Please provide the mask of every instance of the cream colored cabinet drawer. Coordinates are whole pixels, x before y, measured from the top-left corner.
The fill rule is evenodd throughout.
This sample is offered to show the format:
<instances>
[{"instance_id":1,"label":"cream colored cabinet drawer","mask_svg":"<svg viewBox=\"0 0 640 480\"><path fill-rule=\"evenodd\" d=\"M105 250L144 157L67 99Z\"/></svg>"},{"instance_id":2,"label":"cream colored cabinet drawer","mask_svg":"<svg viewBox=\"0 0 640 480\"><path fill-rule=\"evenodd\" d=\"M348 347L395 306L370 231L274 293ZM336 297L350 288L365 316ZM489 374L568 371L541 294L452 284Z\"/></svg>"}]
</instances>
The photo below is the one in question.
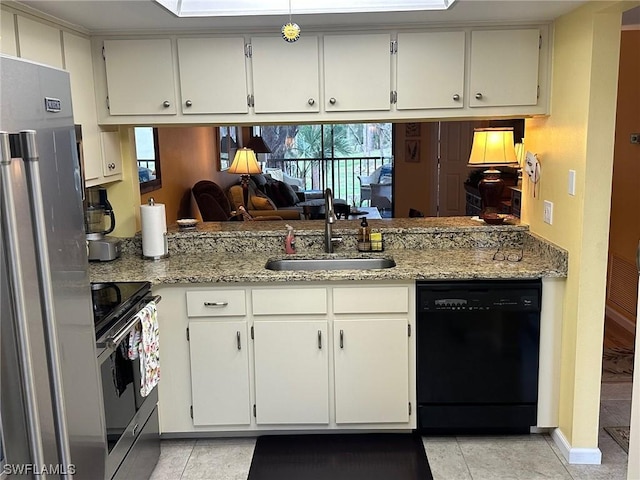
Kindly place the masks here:
<instances>
[{"instance_id":1,"label":"cream colored cabinet drawer","mask_svg":"<svg viewBox=\"0 0 640 480\"><path fill-rule=\"evenodd\" d=\"M246 316L245 290L203 290L201 291L186 291L187 315L189 317Z\"/></svg>"},{"instance_id":2,"label":"cream colored cabinet drawer","mask_svg":"<svg viewBox=\"0 0 640 480\"><path fill-rule=\"evenodd\" d=\"M378 287L339 287L333 289L333 311L337 314L364 313L405 313L409 311L409 289L405 286L382 286Z\"/></svg>"},{"instance_id":3,"label":"cream colored cabinet drawer","mask_svg":"<svg viewBox=\"0 0 640 480\"><path fill-rule=\"evenodd\" d=\"M302 314L327 314L327 296L326 289L322 288L285 288L283 289L253 289L252 294L253 315Z\"/></svg>"}]
</instances>

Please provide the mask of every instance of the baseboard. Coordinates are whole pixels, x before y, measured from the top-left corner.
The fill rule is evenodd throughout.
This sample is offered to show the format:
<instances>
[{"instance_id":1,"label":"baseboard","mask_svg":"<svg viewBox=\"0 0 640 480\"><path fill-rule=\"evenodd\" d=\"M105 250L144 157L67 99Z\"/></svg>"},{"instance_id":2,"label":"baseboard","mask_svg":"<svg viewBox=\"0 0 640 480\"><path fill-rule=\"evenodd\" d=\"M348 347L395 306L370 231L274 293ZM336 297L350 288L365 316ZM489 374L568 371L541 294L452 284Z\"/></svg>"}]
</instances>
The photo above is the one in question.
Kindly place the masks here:
<instances>
[{"instance_id":1,"label":"baseboard","mask_svg":"<svg viewBox=\"0 0 640 480\"><path fill-rule=\"evenodd\" d=\"M601 464L602 454L599 448L576 448L572 447L560 429L556 427L553 431L551 435L554 441L569 464L586 464L597 465Z\"/></svg>"},{"instance_id":2,"label":"baseboard","mask_svg":"<svg viewBox=\"0 0 640 480\"><path fill-rule=\"evenodd\" d=\"M612 321L625 330L635 335L636 327L634 322L617 311L609 306L605 306L605 315L612 320Z\"/></svg>"}]
</instances>

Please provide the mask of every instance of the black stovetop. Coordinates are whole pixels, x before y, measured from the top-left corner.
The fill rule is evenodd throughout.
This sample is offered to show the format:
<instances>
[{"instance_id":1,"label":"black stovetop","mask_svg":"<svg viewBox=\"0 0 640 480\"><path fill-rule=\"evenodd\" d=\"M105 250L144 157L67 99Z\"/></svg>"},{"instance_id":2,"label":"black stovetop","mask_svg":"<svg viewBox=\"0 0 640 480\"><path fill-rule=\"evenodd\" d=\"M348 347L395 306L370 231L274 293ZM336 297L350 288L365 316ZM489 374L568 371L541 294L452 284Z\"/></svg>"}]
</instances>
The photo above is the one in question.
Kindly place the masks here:
<instances>
[{"instance_id":1,"label":"black stovetop","mask_svg":"<svg viewBox=\"0 0 640 480\"><path fill-rule=\"evenodd\" d=\"M91 288L96 338L104 331L120 319L127 315L130 310L138 305L142 299L149 296L151 290L151 286L150 282L109 282L105 283L92 283Z\"/></svg>"}]
</instances>

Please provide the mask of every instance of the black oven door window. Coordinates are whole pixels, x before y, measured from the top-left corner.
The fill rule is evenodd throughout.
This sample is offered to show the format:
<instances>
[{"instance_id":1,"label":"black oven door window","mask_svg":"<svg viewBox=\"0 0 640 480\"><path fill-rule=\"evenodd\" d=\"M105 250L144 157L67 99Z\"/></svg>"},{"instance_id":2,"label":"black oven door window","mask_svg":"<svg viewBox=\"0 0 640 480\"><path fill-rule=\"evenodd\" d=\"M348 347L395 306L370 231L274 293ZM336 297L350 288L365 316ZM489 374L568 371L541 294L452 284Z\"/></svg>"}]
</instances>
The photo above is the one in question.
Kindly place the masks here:
<instances>
[{"instance_id":1,"label":"black oven door window","mask_svg":"<svg viewBox=\"0 0 640 480\"><path fill-rule=\"evenodd\" d=\"M109 357L104 360L101 365L101 373L107 435L108 451L111 452L127 428L142 403L142 398L140 394L140 359L129 360L127 353L128 340L119 344Z\"/></svg>"}]
</instances>

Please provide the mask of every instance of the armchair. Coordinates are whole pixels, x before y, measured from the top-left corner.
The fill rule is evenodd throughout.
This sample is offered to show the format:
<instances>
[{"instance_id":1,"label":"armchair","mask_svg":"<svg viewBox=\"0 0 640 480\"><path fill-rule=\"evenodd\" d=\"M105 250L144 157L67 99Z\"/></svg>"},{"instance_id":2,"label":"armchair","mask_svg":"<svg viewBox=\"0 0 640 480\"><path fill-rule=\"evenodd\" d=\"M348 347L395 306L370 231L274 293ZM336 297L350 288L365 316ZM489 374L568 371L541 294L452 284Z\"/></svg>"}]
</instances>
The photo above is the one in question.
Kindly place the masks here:
<instances>
[{"instance_id":1,"label":"armchair","mask_svg":"<svg viewBox=\"0 0 640 480\"><path fill-rule=\"evenodd\" d=\"M372 207L376 207L381 210L392 209L392 185L389 183L371 183L370 186L370 192L371 196L370 200L370 204Z\"/></svg>"},{"instance_id":2,"label":"armchair","mask_svg":"<svg viewBox=\"0 0 640 480\"><path fill-rule=\"evenodd\" d=\"M379 183L386 184L390 184L392 179L392 166L388 164L384 164L376 169L369 175L359 175L358 177L360 184L360 203L361 207L365 200L369 201L371 206L375 206L371 202L372 195L371 188L371 184L375 184Z\"/></svg>"}]
</instances>

